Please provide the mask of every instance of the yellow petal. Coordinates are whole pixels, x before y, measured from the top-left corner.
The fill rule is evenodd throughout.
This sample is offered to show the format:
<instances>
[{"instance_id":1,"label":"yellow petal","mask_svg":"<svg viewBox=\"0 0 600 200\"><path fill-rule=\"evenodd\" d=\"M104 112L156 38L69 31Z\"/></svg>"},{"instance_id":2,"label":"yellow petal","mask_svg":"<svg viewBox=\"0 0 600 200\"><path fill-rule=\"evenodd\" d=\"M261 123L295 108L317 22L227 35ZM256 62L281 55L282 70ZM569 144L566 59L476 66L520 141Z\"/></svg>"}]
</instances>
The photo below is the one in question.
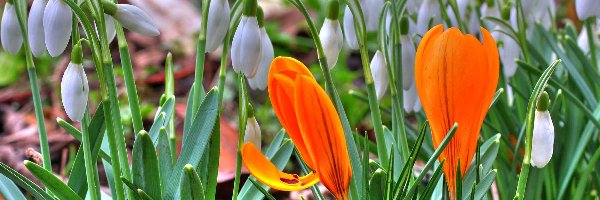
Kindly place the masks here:
<instances>
[{"instance_id":1,"label":"yellow petal","mask_svg":"<svg viewBox=\"0 0 600 200\"><path fill-rule=\"evenodd\" d=\"M272 163L251 143L245 143L242 148L242 161L251 174L260 182L274 189L285 191L293 191L302 190L312 186L319 181L319 177L313 172L301 177L296 174L289 174L281 171Z\"/></svg>"}]
</instances>

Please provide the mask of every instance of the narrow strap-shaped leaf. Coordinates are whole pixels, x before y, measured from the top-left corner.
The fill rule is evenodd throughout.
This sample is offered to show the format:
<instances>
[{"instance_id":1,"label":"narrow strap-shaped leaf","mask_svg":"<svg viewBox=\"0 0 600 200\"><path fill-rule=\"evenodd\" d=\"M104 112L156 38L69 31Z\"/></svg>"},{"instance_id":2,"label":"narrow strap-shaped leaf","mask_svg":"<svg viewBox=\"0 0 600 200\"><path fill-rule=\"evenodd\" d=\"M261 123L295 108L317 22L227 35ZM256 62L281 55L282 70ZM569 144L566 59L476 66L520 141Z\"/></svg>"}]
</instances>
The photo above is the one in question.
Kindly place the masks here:
<instances>
[{"instance_id":1,"label":"narrow strap-shaped leaf","mask_svg":"<svg viewBox=\"0 0 600 200\"><path fill-rule=\"evenodd\" d=\"M406 162L403 168L400 181L398 183L400 187L399 189L395 191L394 199L398 199L400 197L400 193L406 191L402 191L407 185L411 177L412 171L414 165L416 161L416 158L421 148L427 128L428 124L427 120L426 122L425 121L421 126L420 133L414 145L410 155L408 159L408 162Z\"/></svg>"},{"instance_id":2,"label":"narrow strap-shaped leaf","mask_svg":"<svg viewBox=\"0 0 600 200\"><path fill-rule=\"evenodd\" d=\"M142 130L137 136L136 140L135 140L133 149L132 166L133 183L138 186L144 191L148 192L147 194L154 199L162 199L161 188L161 183L159 170L158 159L156 155L156 151L154 147L153 142L148 133Z\"/></svg>"},{"instance_id":3,"label":"narrow strap-shaped leaf","mask_svg":"<svg viewBox=\"0 0 600 200\"><path fill-rule=\"evenodd\" d=\"M170 148L169 139L165 127L162 127L160 130L157 150L158 148L158 160L160 173L161 181L161 185L163 190L163 192L165 187L168 183L169 182L169 178L168 177L173 168L173 164L170 152Z\"/></svg>"},{"instance_id":4,"label":"narrow strap-shaped leaf","mask_svg":"<svg viewBox=\"0 0 600 200\"><path fill-rule=\"evenodd\" d=\"M496 168L495 170L491 170L479 183L475 188L475 192L474 199L481 199L487 192L490 188L491 184L494 182L497 172ZM467 195L466 199L470 198Z\"/></svg>"},{"instance_id":5,"label":"narrow strap-shaped leaf","mask_svg":"<svg viewBox=\"0 0 600 200\"><path fill-rule=\"evenodd\" d=\"M174 110L175 98L172 96L167 98L167 99L161 106L157 112L158 115L155 119L155 121L149 130L148 134L149 134L154 144L157 145L159 136L159 132L161 127L167 127L167 126L173 115Z\"/></svg>"},{"instance_id":6,"label":"narrow strap-shaped leaf","mask_svg":"<svg viewBox=\"0 0 600 200\"><path fill-rule=\"evenodd\" d=\"M25 161L24 164L33 175L41 182L45 185L47 189L48 189L60 199L65 199L74 200L83 199L79 195L72 190L72 189L59 179L53 174L40 166L34 163L29 161Z\"/></svg>"},{"instance_id":7,"label":"narrow strap-shaped leaf","mask_svg":"<svg viewBox=\"0 0 600 200\"><path fill-rule=\"evenodd\" d=\"M369 188L370 192L369 193L370 199L376 200L377 199L384 199L385 193L386 195L385 189L387 184L387 180L386 180L388 175L381 169L377 169L373 174L369 182Z\"/></svg>"},{"instance_id":8,"label":"narrow strap-shaped leaf","mask_svg":"<svg viewBox=\"0 0 600 200\"><path fill-rule=\"evenodd\" d=\"M0 173L1 173L5 176L10 179L16 184L28 192L34 197L37 199L42 200L52 200L53 198L42 189L30 180L24 176L13 169L9 167L3 163L0 162Z\"/></svg>"},{"instance_id":9,"label":"narrow strap-shaped leaf","mask_svg":"<svg viewBox=\"0 0 600 200\"><path fill-rule=\"evenodd\" d=\"M195 169L192 165L186 165L183 170L184 171L183 175L181 179L180 195L180 199L193 200L204 200L204 187Z\"/></svg>"},{"instance_id":10,"label":"narrow strap-shaped leaf","mask_svg":"<svg viewBox=\"0 0 600 200\"><path fill-rule=\"evenodd\" d=\"M256 188L266 197L267 197L267 199L271 200L275 200L275 198L267 191L255 180L253 179L248 179L255 187Z\"/></svg>"},{"instance_id":11,"label":"narrow strap-shaped leaf","mask_svg":"<svg viewBox=\"0 0 600 200\"><path fill-rule=\"evenodd\" d=\"M438 166L435 170L425 189L422 194L423 199L430 199L431 195L435 189L436 186L438 182L439 181L443 171L443 166L445 162L445 158Z\"/></svg>"},{"instance_id":12,"label":"narrow strap-shaped leaf","mask_svg":"<svg viewBox=\"0 0 600 200\"><path fill-rule=\"evenodd\" d=\"M186 111L185 115L183 132L184 138L185 140L185 135L187 135L189 131L190 126L192 125L193 119L193 102L194 90L194 86L193 84L188 93L188 96L186 104Z\"/></svg>"},{"instance_id":13,"label":"narrow strap-shaped leaf","mask_svg":"<svg viewBox=\"0 0 600 200\"><path fill-rule=\"evenodd\" d=\"M7 200L24 200L26 199L24 195L22 194L20 190L14 182L5 176L1 174L0 175L0 196L4 197Z\"/></svg>"},{"instance_id":14,"label":"narrow strap-shaped leaf","mask_svg":"<svg viewBox=\"0 0 600 200\"><path fill-rule=\"evenodd\" d=\"M141 189L138 189L137 192L138 196L139 194L140 199L145 200L154 200L153 198L149 196L146 192Z\"/></svg>"},{"instance_id":15,"label":"narrow strap-shaped leaf","mask_svg":"<svg viewBox=\"0 0 600 200\"><path fill-rule=\"evenodd\" d=\"M133 191L138 191L139 187L140 186L137 186L133 183L127 179L125 177L121 176L121 179L124 184L130 189ZM141 199L140 195L138 195L140 194L136 192L134 193L133 193L135 198L137 199Z\"/></svg>"}]
</instances>

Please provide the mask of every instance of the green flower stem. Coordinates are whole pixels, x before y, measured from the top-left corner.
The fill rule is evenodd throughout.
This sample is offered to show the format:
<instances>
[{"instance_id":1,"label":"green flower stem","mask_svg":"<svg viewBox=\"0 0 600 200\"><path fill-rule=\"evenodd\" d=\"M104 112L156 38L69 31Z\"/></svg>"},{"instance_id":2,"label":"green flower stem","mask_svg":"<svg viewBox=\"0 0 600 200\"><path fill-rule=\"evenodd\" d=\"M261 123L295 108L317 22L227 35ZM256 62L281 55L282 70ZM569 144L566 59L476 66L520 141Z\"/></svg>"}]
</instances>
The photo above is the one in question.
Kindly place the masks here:
<instances>
[{"instance_id":1,"label":"green flower stem","mask_svg":"<svg viewBox=\"0 0 600 200\"><path fill-rule=\"evenodd\" d=\"M169 52L167 55L165 63L165 86L164 96L169 97L174 96L175 85L174 84L174 76L173 61L172 54ZM169 135L169 143L171 158L174 164L177 160L176 149L176 141L175 118L175 113L172 113L171 118L167 126L167 128Z\"/></svg>"},{"instance_id":2,"label":"green flower stem","mask_svg":"<svg viewBox=\"0 0 600 200\"><path fill-rule=\"evenodd\" d=\"M233 195L233 200L237 200L238 198L239 189L242 164L241 149L244 142L244 138L246 127L248 114L247 111L247 106L248 102L247 97L247 90L246 86L245 77L242 73L239 73L237 78L238 92L239 104L238 102L239 122L239 126L237 155L236 166L236 173L234 182Z\"/></svg>"},{"instance_id":3,"label":"green flower stem","mask_svg":"<svg viewBox=\"0 0 600 200\"><path fill-rule=\"evenodd\" d=\"M90 135L91 134L88 130L89 118L89 109L90 108L86 107L85 116L82 120L81 127L82 137L82 141L84 157L84 161L86 172L86 176L88 188L88 194L90 194L90 200L100 200L100 192L99 183L95 181L98 180L97 176L97 157L95 158L92 157Z\"/></svg>"},{"instance_id":4,"label":"green flower stem","mask_svg":"<svg viewBox=\"0 0 600 200\"><path fill-rule=\"evenodd\" d=\"M206 36L208 20L209 9L211 0L202 0L202 24L200 29L200 33L198 37L197 44L197 49L195 74L194 85L193 112L191 113L196 113L199 108L201 104L201 98L204 94L203 83L204 65L206 56L205 57L206 45Z\"/></svg>"},{"instance_id":5,"label":"green flower stem","mask_svg":"<svg viewBox=\"0 0 600 200\"><path fill-rule=\"evenodd\" d=\"M522 0L517 0L516 10L517 14L518 37L520 45L522 49L522 53L525 61L526 63L530 63L530 59L528 49L528 45L526 36L527 26L525 16L522 5Z\"/></svg>"},{"instance_id":6,"label":"green flower stem","mask_svg":"<svg viewBox=\"0 0 600 200\"><path fill-rule=\"evenodd\" d=\"M374 130L377 141L378 157L381 162L386 170L388 169L389 158L384 141L384 137L383 128L379 106L375 90L373 77L371 71L370 65L370 61L368 51L366 44L367 40L366 31L366 27L364 19L364 15L361 8L360 9L360 4L356 4L356 9L350 9L354 18L355 28L356 33L360 50L361 57L367 90L369 101Z\"/></svg>"},{"instance_id":7,"label":"green flower stem","mask_svg":"<svg viewBox=\"0 0 600 200\"><path fill-rule=\"evenodd\" d=\"M536 106L538 99L540 95L544 90L552 74L556 68L558 64L562 62L561 60L555 61L545 70L536 84L529 99L526 118L526 125L525 132L526 136L525 141L525 152L521 169L518 180L517 190L514 199L520 200L524 199L525 191L527 183L528 176L531 164L530 165L532 146L532 142L533 130L535 114Z\"/></svg>"},{"instance_id":8,"label":"green flower stem","mask_svg":"<svg viewBox=\"0 0 600 200\"><path fill-rule=\"evenodd\" d=\"M121 61L121 65L123 70L123 76L126 88L129 105L131 111L132 121L134 133L138 133L144 129L140 108L140 104L137 90L134 77L133 72L130 54L127 42L124 34L123 29L118 23L115 23L115 26L118 43L120 57Z\"/></svg>"},{"instance_id":9,"label":"green flower stem","mask_svg":"<svg viewBox=\"0 0 600 200\"><path fill-rule=\"evenodd\" d=\"M591 17L584 22L584 23L587 30L587 34L589 45L589 52L591 56L591 58L592 66L595 68L593 69L598 69L598 64L597 62L595 40L592 25L594 18Z\"/></svg>"},{"instance_id":10,"label":"green flower stem","mask_svg":"<svg viewBox=\"0 0 600 200\"><path fill-rule=\"evenodd\" d=\"M21 31L23 38L23 44L25 55L28 74L30 80L30 84L33 102L40 143L40 147L43 160L43 168L49 171L52 171L51 160L48 142L47 137L47 133L44 121L43 109L42 105L40 92L36 70L29 44L27 27L26 22L26 17L27 13L26 8L26 3L22 6L20 0L13 0L14 4Z\"/></svg>"}]
</instances>

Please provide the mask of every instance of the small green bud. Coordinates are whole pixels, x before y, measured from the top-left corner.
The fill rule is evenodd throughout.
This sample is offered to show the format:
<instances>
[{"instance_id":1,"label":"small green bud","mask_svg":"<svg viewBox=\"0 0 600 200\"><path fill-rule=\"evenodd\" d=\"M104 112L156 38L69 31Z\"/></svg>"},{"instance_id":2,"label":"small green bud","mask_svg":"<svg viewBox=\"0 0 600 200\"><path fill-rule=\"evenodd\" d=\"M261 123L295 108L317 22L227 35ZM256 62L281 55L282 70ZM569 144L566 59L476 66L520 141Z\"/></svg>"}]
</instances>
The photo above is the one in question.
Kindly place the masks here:
<instances>
[{"instance_id":1,"label":"small green bud","mask_svg":"<svg viewBox=\"0 0 600 200\"><path fill-rule=\"evenodd\" d=\"M511 5L508 3L507 3L502 7L501 12L501 16L503 20L510 20L511 12Z\"/></svg>"},{"instance_id":2,"label":"small green bud","mask_svg":"<svg viewBox=\"0 0 600 200\"><path fill-rule=\"evenodd\" d=\"M486 0L486 3L488 7L494 7L495 3L495 0Z\"/></svg>"},{"instance_id":3,"label":"small green bud","mask_svg":"<svg viewBox=\"0 0 600 200\"><path fill-rule=\"evenodd\" d=\"M74 64L82 64L82 57L83 57L81 44L79 43L78 43L73 46L71 56L71 62Z\"/></svg>"},{"instance_id":4,"label":"small green bud","mask_svg":"<svg viewBox=\"0 0 600 200\"><path fill-rule=\"evenodd\" d=\"M264 27L264 12L261 6L258 6L257 9L257 16L258 24L260 28Z\"/></svg>"},{"instance_id":5,"label":"small green bud","mask_svg":"<svg viewBox=\"0 0 600 200\"><path fill-rule=\"evenodd\" d=\"M102 5L104 13L109 15L114 16L116 14L117 10L117 5L111 1L103 0L102 3Z\"/></svg>"},{"instance_id":6,"label":"small green bud","mask_svg":"<svg viewBox=\"0 0 600 200\"><path fill-rule=\"evenodd\" d=\"M339 18L339 1L337 0L330 0L328 1L327 14L327 19L336 20Z\"/></svg>"},{"instance_id":7,"label":"small green bud","mask_svg":"<svg viewBox=\"0 0 600 200\"><path fill-rule=\"evenodd\" d=\"M248 16L257 16L257 4L258 6L257 0L245 0L244 5L243 15Z\"/></svg>"},{"instance_id":8,"label":"small green bud","mask_svg":"<svg viewBox=\"0 0 600 200\"><path fill-rule=\"evenodd\" d=\"M247 106L247 118L251 118L255 116L254 113L254 109L252 105L253 104L248 103Z\"/></svg>"},{"instance_id":9,"label":"small green bud","mask_svg":"<svg viewBox=\"0 0 600 200\"><path fill-rule=\"evenodd\" d=\"M550 105L550 101L548 93L545 90L540 96L537 103L537 110L540 111L548 111L549 105Z\"/></svg>"},{"instance_id":10,"label":"small green bud","mask_svg":"<svg viewBox=\"0 0 600 200\"><path fill-rule=\"evenodd\" d=\"M407 16L403 16L401 19L400 24L400 31L401 35L405 35L408 34L409 30L409 26L410 24L409 20Z\"/></svg>"}]
</instances>

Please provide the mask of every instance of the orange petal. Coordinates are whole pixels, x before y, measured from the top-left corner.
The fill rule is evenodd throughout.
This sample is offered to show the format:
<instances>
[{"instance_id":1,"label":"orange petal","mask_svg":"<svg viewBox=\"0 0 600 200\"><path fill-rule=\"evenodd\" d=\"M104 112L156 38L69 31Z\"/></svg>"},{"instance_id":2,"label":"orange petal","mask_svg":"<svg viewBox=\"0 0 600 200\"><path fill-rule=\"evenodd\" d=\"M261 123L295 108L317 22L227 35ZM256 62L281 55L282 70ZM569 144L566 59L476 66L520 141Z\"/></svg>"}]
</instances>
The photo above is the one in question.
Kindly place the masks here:
<instances>
[{"instance_id":1,"label":"orange petal","mask_svg":"<svg viewBox=\"0 0 600 200\"><path fill-rule=\"evenodd\" d=\"M352 175L349 157L340 119L336 110L328 95L312 77L301 75L296 77L295 86L295 107L297 112L298 122L303 139L306 146L317 167L316 170L323 184L339 199L343 199L347 196L350 179Z\"/></svg>"},{"instance_id":2,"label":"orange petal","mask_svg":"<svg viewBox=\"0 0 600 200\"><path fill-rule=\"evenodd\" d=\"M281 171L272 163L256 148L254 144L248 142L243 145L242 150L242 161L251 174L260 182L274 189L285 191L293 191L302 190L312 186L320 180L316 173L311 173L301 177L296 174L289 174Z\"/></svg>"},{"instance_id":3,"label":"orange petal","mask_svg":"<svg viewBox=\"0 0 600 200\"><path fill-rule=\"evenodd\" d=\"M284 128L292 140L306 164L312 169L316 169L316 165L314 163L307 150L301 135L296 116L296 112L293 105L294 105L293 93L295 85L294 81L298 75L308 76L314 79L312 75L304 65L295 59L287 57L278 57L273 60L269 73L268 86L269 95L275 113Z\"/></svg>"}]
</instances>

